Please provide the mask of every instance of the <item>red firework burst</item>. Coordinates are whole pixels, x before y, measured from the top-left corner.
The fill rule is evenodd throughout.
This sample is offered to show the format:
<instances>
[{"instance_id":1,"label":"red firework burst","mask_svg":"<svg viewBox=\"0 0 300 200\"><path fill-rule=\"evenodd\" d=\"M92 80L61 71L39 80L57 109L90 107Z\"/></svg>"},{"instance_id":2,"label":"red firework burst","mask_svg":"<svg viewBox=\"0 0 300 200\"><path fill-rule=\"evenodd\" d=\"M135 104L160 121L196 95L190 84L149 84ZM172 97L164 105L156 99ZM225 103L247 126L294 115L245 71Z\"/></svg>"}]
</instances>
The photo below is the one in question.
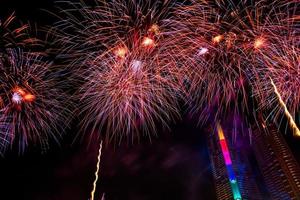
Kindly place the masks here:
<instances>
[{"instance_id":1,"label":"red firework burst","mask_svg":"<svg viewBox=\"0 0 300 200\"><path fill-rule=\"evenodd\" d=\"M236 3L229 0L227 1L216 1L194 2L192 5L179 8L175 14L176 18L170 21L169 25L175 24L173 29L174 43L173 45L177 52L176 56L179 64L183 66L183 70L186 76L184 81L189 82L188 93L188 98L192 98L193 107L196 101L196 110L206 107L217 107L217 116L225 110L233 107L236 111L239 106L247 109L249 79L251 79L254 71L256 71L256 66L262 56L262 52L276 39L281 38L290 31L289 27L286 23L289 18L289 12L286 4L280 4L276 1L270 5L268 2L263 0L256 3L250 2L244 2Z\"/></svg>"},{"instance_id":2,"label":"red firework burst","mask_svg":"<svg viewBox=\"0 0 300 200\"><path fill-rule=\"evenodd\" d=\"M0 120L1 148L2 152L10 145L18 142L20 150L24 150L28 143L40 144L43 148L47 147L49 138L58 139L66 120L65 115L66 107L61 103L67 99L62 92L57 88L56 79L58 75L50 71L51 63L45 62L41 56L37 53L26 53L20 50L7 49L7 54L1 54L0 67L1 74L0 77L0 83L1 87L0 92L1 105L0 110Z\"/></svg>"},{"instance_id":3,"label":"red firework burst","mask_svg":"<svg viewBox=\"0 0 300 200\"><path fill-rule=\"evenodd\" d=\"M168 18L168 10L173 8L171 1L132 1L116 0L112 1L96 2L95 6L89 6L82 4L70 4L79 10L79 15L68 9L62 11L70 17L56 24L60 31L55 32L58 38L58 42L62 44L61 56L74 59L70 65L77 83L80 78L83 83L77 96L82 103L80 109L85 114L83 127L99 131L106 129L108 140L127 137L133 140L139 138L141 134L151 135L155 133L157 121L167 127L167 122L171 121L172 117L177 115L177 100L179 89L176 79L178 71L170 49L167 31L163 25L162 21ZM71 37L70 30L74 33Z\"/></svg>"}]
</instances>

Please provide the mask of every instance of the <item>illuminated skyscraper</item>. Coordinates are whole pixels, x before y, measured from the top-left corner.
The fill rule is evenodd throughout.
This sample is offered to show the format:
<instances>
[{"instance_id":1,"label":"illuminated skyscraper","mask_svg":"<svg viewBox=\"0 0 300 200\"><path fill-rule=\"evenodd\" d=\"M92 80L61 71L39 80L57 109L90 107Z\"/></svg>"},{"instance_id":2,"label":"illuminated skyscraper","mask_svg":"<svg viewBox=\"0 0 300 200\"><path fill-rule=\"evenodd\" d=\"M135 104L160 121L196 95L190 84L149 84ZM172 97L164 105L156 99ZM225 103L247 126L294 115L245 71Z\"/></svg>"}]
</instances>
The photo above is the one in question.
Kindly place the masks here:
<instances>
[{"instance_id":1,"label":"illuminated skyscraper","mask_svg":"<svg viewBox=\"0 0 300 200\"><path fill-rule=\"evenodd\" d=\"M225 163L227 171L227 173L234 200L242 200L240 190L238 186L237 179L235 175L235 173L233 169L232 162L229 150L227 144L227 142L225 138L224 133L220 125L220 124L217 125L218 133L218 138L221 149Z\"/></svg>"},{"instance_id":2,"label":"illuminated skyscraper","mask_svg":"<svg viewBox=\"0 0 300 200\"><path fill-rule=\"evenodd\" d=\"M249 162L251 149L248 148L250 144L248 139L248 146L243 144L242 138L233 142L231 137L229 137L228 130L223 130L220 125L218 127L217 134L212 134L208 136L208 144L214 179L217 198L220 200L244 199L251 200L263 200L268 199L262 192L258 183L257 177L257 172L254 171L252 167L253 163Z\"/></svg>"},{"instance_id":3,"label":"illuminated skyscraper","mask_svg":"<svg viewBox=\"0 0 300 200\"><path fill-rule=\"evenodd\" d=\"M230 119L229 122L225 123L223 129L217 125L217 130L208 136L208 145L215 184L216 195L219 200L229 200L242 198L244 200L300 200L300 167L289 148L283 136L278 131L274 124L267 127L263 123L253 130L242 128L238 125L243 124L240 120L234 126L230 127ZM249 135L251 135L252 141L250 145ZM232 183L237 183L233 188Z\"/></svg>"},{"instance_id":4,"label":"illuminated skyscraper","mask_svg":"<svg viewBox=\"0 0 300 200\"><path fill-rule=\"evenodd\" d=\"M208 141L209 150L210 154L210 158L212 166L212 170L214 179L216 194L217 198L220 199L233 199L233 197L228 179L228 177L224 160L222 156L222 152L217 143L214 137L214 135L210 135Z\"/></svg>"},{"instance_id":5,"label":"illuminated skyscraper","mask_svg":"<svg viewBox=\"0 0 300 200\"><path fill-rule=\"evenodd\" d=\"M266 128L264 130L260 129L256 129L253 133L253 147L257 161L267 187L267 189L272 200L300 200L300 169L299 165L295 159L283 137L277 130L275 126L271 125L270 127L262 126Z\"/></svg>"}]
</instances>

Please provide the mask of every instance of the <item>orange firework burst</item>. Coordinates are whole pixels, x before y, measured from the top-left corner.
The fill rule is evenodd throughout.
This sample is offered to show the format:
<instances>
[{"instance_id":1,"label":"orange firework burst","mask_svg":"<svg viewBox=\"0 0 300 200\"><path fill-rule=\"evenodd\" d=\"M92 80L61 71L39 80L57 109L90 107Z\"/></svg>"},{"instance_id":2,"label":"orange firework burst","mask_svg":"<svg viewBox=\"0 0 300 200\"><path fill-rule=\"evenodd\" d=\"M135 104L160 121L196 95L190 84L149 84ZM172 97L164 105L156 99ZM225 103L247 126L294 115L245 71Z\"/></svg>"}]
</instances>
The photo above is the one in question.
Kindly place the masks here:
<instances>
[{"instance_id":1,"label":"orange firework burst","mask_svg":"<svg viewBox=\"0 0 300 200\"><path fill-rule=\"evenodd\" d=\"M36 144L40 144L43 148L47 147L49 136L57 140L58 136L53 133L60 133L63 124L61 122L66 122L64 115L67 108L61 104L66 98L62 92L56 88L55 74L50 72L50 68L51 64L43 61L43 58L37 53L26 53L20 50L7 49L7 55L2 55L0 62L0 83L1 87L0 94L1 103L0 116L0 131L2 147L1 148L2 153L10 143L11 146L17 140L20 149L22 150L31 142Z\"/></svg>"}]
</instances>

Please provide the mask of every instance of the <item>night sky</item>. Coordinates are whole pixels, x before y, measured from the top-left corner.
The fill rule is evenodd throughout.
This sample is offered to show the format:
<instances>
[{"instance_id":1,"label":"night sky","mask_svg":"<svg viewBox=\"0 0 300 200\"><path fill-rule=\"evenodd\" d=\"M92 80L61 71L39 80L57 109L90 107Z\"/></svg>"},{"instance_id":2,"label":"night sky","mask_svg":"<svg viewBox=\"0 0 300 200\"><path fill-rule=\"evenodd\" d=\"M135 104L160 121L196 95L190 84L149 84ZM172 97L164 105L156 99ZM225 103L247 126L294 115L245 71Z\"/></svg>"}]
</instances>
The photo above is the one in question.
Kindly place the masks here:
<instances>
[{"instance_id":1,"label":"night sky","mask_svg":"<svg viewBox=\"0 0 300 200\"><path fill-rule=\"evenodd\" d=\"M106 199L117 200L150 200L154 199L159 200L186 200L215 199L214 190L207 148L205 138L205 131L197 128L186 120L182 120L181 122L173 126L171 131L166 133L161 133L159 138L153 139L152 143L146 140L134 145L123 144L115 147L112 145L104 147L101 168L100 180L97 188L96 199L100 199L102 192L106 192ZM24 154L20 155L14 152L6 154L6 158L0 160L1 196L7 199L30 200L64 200L68 199L77 200L88 199L92 188L92 183L94 179L94 171L96 167L96 158L98 151L99 141L96 137L91 140L90 145L88 140L78 141L71 145L72 140L67 138L63 141L61 146L53 145L51 149L47 153L43 154L33 148L29 148ZM72 134L70 131L69 135L70 139Z\"/></svg>"},{"instance_id":2,"label":"night sky","mask_svg":"<svg viewBox=\"0 0 300 200\"><path fill-rule=\"evenodd\" d=\"M145 139L136 144L108 145L104 146L100 172L100 179L98 183L96 197L100 200L103 193L105 193L106 200L202 200L215 199L214 188L205 135L209 129L202 129L197 127L195 121L186 116L172 124L169 131L158 131L158 137L150 141ZM23 153L19 153L13 150L9 151L4 158L0 158L0 199L21 200L86 200L90 197L96 164L99 140L94 133L94 138L90 141L86 138L74 142L73 138L77 133L76 128L70 128L60 145L54 143L47 152L40 152L39 148L31 147ZM25 21L36 22L39 27L49 26L56 20L47 10L55 13L54 0L1 0L0 9L0 18L8 17L14 10L18 19ZM286 136L287 140L295 154L296 158L300 161L300 140L296 140L290 136Z\"/></svg>"}]
</instances>

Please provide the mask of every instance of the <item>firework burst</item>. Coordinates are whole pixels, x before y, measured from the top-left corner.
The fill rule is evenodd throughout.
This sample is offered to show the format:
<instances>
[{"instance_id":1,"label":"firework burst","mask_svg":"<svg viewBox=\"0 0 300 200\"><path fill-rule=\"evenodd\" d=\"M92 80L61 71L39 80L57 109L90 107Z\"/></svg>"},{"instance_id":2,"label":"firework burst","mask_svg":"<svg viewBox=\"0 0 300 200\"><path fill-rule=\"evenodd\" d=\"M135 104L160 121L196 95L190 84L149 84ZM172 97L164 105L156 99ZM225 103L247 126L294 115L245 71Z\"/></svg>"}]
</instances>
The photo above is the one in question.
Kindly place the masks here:
<instances>
[{"instance_id":1,"label":"firework burst","mask_svg":"<svg viewBox=\"0 0 300 200\"><path fill-rule=\"evenodd\" d=\"M185 79L189 84L187 88L188 98L191 99L193 107L197 110L202 110L206 107L217 107L217 112L216 117L228 109L238 110L238 106L242 108L244 112L248 110L248 89L250 80L253 73L252 71L256 71L256 65L266 47L276 38L277 39L289 32L288 25L284 24L288 18L288 12L283 12L281 8L286 7L286 4L277 5L275 1L270 7L267 1L251 2L242 2L236 3L229 0L227 1L216 1L194 2L190 5L179 9L175 14L176 18L169 21L171 27L173 23L174 48L177 48L178 63L183 64ZM207 111L202 114L207 115ZM208 116L204 116L200 119L202 119Z\"/></svg>"},{"instance_id":2,"label":"firework burst","mask_svg":"<svg viewBox=\"0 0 300 200\"><path fill-rule=\"evenodd\" d=\"M134 139L139 138L139 131L150 135L155 133L155 125L157 121L166 126L168 121L171 121L173 114L176 115L177 111L177 100L176 83L173 79L172 63L166 50L161 46L153 41L147 41L149 38L140 38L140 45L130 48L122 46L117 48L106 54L95 58L90 64L93 73L86 77L86 82L81 89L81 99L83 103L82 109L86 114L84 121L86 126L93 126L92 129L100 126L100 130L104 126L106 126L109 134L109 140L118 136L122 138L126 137ZM127 52L125 56L123 52Z\"/></svg>"},{"instance_id":3,"label":"firework burst","mask_svg":"<svg viewBox=\"0 0 300 200\"><path fill-rule=\"evenodd\" d=\"M0 129L2 138L1 141L3 145L1 147L2 152L10 145L17 144L22 152L29 143L39 144L43 148L47 147L49 138L53 138L57 141L60 136L53 133L61 133L61 128L66 122L64 115L65 106L62 105L63 100L65 100L63 93L56 88L55 75L50 70L51 63L46 63L38 53L26 53L18 49L7 49L7 54L1 54L0 67L1 74L0 79L1 90L0 91L1 106L0 115Z\"/></svg>"},{"instance_id":4,"label":"firework burst","mask_svg":"<svg viewBox=\"0 0 300 200\"><path fill-rule=\"evenodd\" d=\"M72 80L78 83L81 79L79 91L76 95L81 103L80 109L85 116L83 120L83 127L93 131L106 129L108 139L125 138L137 139L142 132L148 135L155 133L155 126L156 122L166 125L177 112L177 97L180 89L176 83L178 71L169 44L168 36L162 21L168 17L168 11L173 7L171 1L133 1L115 0L113 1L96 1L94 6L88 6L82 3L78 4L70 3L75 9L68 9L61 11L69 17L56 24L58 41L61 45L61 56L65 58L73 58L70 64L73 74Z\"/></svg>"},{"instance_id":5,"label":"firework burst","mask_svg":"<svg viewBox=\"0 0 300 200\"><path fill-rule=\"evenodd\" d=\"M120 45L120 41L127 44L134 34L137 39L142 35L151 35L152 38L155 35L161 34L161 20L168 16L168 12L173 7L171 1L167 0L168 1L127 1L123 0L103 1L94 0L94 3L88 2L92 5L88 5L83 2L78 3L70 2L62 2L61 7L61 16L59 22L57 22L52 30L56 38L55 43L60 47L59 50L60 57L71 60L70 66L83 69L86 73L88 66L84 62L90 59L89 57L95 57L112 48Z\"/></svg>"},{"instance_id":6,"label":"firework burst","mask_svg":"<svg viewBox=\"0 0 300 200\"><path fill-rule=\"evenodd\" d=\"M216 119L229 110L248 112L249 88L254 85L254 96L264 104L270 104L268 100L260 94L264 89L257 87L264 82L260 72L265 75L271 71L273 75L265 76L269 86L271 76L280 93L281 85L276 83L275 71L271 70L275 55L274 51L282 51L281 41L285 41L288 36L292 34L297 44L299 37L296 32L299 28L295 22L300 20L296 13L295 2L277 1L271 3L267 0L234 2L230 0L222 1L192 1L190 5L184 4L173 6L172 1L131 1L116 0L112 1L95 1L94 5L89 6L83 3L68 3L73 9L61 9L65 17L56 26L55 34L58 38L57 42L60 46L60 57L70 59L70 64L72 75L70 79L75 83L79 83L80 90L76 95L81 102L81 110L86 116L83 121L83 127L98 130L105 127L113 139L119 132L121 137L131 135L137 135L138 130L145 130L153 133L155 121L161 121L164 125L176 111L178 94L185 94L195 111L202 111L201 119L205 119L212 110ZM291 111L295 113L297 109L298 101L295 96L293 100ZM281 94L284 101L286 94ZM288 39L289 47L292 42ZM290 54L290 50L283 49ZM274 92L273 87L268 90Z\"/></svg>"}]
</instances>

